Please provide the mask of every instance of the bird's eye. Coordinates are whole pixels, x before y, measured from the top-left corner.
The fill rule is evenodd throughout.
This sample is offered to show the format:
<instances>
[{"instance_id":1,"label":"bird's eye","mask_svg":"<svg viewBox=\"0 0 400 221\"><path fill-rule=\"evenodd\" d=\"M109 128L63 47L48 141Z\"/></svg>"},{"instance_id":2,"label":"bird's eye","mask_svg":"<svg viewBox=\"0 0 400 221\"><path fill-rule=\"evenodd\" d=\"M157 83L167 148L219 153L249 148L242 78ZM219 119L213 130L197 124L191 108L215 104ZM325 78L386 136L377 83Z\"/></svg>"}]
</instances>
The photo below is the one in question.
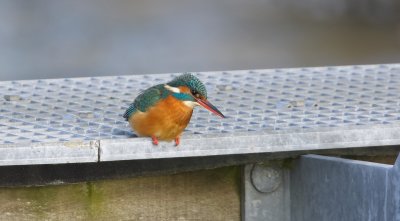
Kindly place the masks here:
<instances>
[{"instance_id":1,"label":"bird's eye","mask_svg":"<svg viewBox=\"0 0 400 221\"><path fill-rule=\"evenodd\" d=\"M200 94L195 90L191 90L192 95L196 97L197 98L201 97L200 96Z\"/></svg>"}]
</instances>

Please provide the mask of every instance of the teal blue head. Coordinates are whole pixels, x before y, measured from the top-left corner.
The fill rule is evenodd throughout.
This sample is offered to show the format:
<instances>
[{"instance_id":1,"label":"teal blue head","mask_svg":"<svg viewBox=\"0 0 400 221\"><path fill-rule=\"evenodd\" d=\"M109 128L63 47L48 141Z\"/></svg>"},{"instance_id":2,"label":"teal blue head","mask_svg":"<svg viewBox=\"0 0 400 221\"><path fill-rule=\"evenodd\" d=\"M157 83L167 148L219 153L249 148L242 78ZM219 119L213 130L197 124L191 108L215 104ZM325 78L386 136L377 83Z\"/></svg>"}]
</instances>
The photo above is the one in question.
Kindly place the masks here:
<instances>
[{"instance_id":1,"label":"teal blue head","mask_svg":"<svg viewBox=\"0 0 400 221\"><path fill-rule=\"evenodd\" d=\"M207 91L205 86L198 78L188 72L177 77L171 81L167 83L165 87L169 90L173 92L173 96L178 99L186 103L186 105L194 107L195 106L200 105L215 114L221 117L225 116L214 106L207 100Z\"/></svg>"},{"instance_id":2,"label":"teal blue head","mask_svg":"<svg viewBox=\"0 0 400 221\"><path fill-rule=\"evenodd\" d=\"M189 92L188 90L190 90L190 95L193 95L197 97L202 97L206 99L207 99L207 92L205 86L198 78L188 72L177 77L167 84L167 85L178 88L183 92ZM192 97L193 99L193 96L189 96Z\"/></svg>"}]
</instances>

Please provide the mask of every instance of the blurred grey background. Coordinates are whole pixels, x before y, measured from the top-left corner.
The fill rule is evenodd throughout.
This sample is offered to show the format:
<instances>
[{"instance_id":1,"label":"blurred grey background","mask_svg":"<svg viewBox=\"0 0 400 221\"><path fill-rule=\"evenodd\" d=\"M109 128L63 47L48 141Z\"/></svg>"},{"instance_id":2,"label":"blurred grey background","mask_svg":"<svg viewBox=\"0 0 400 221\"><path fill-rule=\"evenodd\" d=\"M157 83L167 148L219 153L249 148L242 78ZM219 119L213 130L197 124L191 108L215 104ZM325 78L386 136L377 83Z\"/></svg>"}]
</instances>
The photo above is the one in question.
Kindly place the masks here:
<instances>
[{"instance_id":1,"label":"blurred grey background","mask_svg":"<svg viewBox=\"0 0 400 221\"><path fill-rule=\"evenodd\" d=\"M241 0L209 0L195 1L163 0L109 1L65 0L2 0L0 6L0 80L6 80L113 75L222 70L337 65L400 62L400 1L394 0Z\"/></svg>"}]
</instances>

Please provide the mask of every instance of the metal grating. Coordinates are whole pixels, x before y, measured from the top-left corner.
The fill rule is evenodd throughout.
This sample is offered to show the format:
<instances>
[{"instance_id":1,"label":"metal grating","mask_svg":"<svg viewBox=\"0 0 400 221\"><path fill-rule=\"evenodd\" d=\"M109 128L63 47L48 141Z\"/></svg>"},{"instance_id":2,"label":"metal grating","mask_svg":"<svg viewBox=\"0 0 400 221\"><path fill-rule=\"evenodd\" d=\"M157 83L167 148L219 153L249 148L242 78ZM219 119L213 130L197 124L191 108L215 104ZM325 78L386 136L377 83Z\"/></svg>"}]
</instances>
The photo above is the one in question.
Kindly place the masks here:
<instances>
[{"instance_id":1,"label":"metal grating","mask_svg":"<svg viewBox=\"0 0 400 221\"><path fill-rule=\"evenodd\" d=\"M310 68L242 71L210 72L195 74L205 83L209 93L209 99L229 118L221 119L211 115L208 111L198 107L185 134L213 134L254 131L278 131L296 129L343 127L362 125L379 125L400 123L400 64L390 65L376 65ZM116 139L134 137L127 123L122 117L123 112L140 91L152 85L169 81L178 74L155 74L126 76L17 81L0 82L0 144L17 144L26 143Z\"/></svg>"}]
</instances>

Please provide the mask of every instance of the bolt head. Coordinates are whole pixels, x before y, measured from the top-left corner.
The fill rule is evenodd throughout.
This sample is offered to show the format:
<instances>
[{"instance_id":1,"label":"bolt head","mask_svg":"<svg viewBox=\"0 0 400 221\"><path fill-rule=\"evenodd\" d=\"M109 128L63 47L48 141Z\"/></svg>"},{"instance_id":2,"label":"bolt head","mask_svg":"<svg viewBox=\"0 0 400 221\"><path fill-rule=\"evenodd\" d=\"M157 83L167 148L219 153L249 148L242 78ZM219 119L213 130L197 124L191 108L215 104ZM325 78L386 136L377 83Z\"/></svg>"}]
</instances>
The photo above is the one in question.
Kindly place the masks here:
<instances>
[{"instance_id":1,"label":"bolt head","mask_svg":"<svg viewBox=\"0 0 400 221\"><path fill-rule=\"evenodd\" d=\"M275 191L279 187L282 182L282 171L283 170L278 167L270 166L259 164L255 164L252 169L251 174L251 180L253 185L256 190L262 193L270 193Z\"/></svg>"}]
</instances>

